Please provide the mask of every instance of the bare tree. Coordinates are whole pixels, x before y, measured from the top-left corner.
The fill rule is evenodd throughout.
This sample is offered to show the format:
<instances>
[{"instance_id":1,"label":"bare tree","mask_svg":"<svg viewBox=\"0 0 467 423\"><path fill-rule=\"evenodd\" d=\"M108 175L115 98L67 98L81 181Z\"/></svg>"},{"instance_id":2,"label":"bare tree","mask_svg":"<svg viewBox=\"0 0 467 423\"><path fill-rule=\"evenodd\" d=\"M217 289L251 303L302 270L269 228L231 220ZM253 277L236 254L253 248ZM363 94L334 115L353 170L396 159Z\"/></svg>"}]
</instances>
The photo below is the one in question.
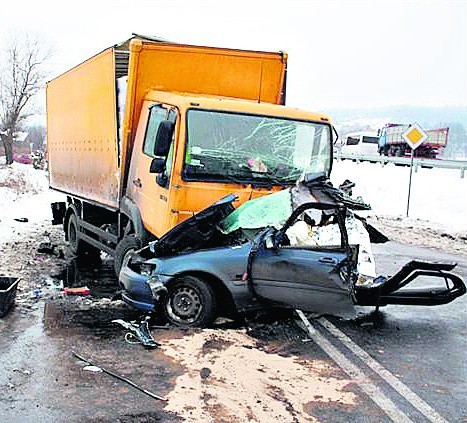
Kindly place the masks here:
<instances>
[{"instance_id":1,"label":"bare tree","mask_svg":"<svg viewBox=\"0 0 467 423\"><path fill-rule=\"evenodd\" d=\"M0 77L0 136L4 146L7 164L11 164L13 160L13 143L16 133L20 131L28 115L28 108L33 97L42 89L45 78L43 65L50 56L50 50L46 49L38 38L31 39L27 34L20 38L13 37L0 56L4 56L2 61L4 65Z\"/></svg>"},{"instance_id":2,"label":"bare tree","mask_svg":"<svg viewBox=\"0 0 467 423\"><path fill-rule=\"evenodd\" d=\"M44 147L45 137L46 133L46 129L44 126L40 125L35 125L28 128L28 135L25 141L26 142L30 144L33 144L33 148L36 149L40 149Z\"/></svg>"}]
</instances>

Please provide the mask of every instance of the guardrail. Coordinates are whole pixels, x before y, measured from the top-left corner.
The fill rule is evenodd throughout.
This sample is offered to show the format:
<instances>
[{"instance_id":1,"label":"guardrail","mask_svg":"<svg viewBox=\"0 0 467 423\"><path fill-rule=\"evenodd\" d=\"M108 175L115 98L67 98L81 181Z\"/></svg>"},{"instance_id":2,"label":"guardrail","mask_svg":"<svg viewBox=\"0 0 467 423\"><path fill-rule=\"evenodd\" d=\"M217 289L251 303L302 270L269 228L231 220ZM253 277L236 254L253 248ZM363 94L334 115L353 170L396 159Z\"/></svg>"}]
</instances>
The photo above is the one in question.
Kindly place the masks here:
<instances>
[{"instance_id":1,"label":"guardrail","mask_svg":"<svg viewBox=\"0 0 467 423\"><path fill-rule=\"evenodd\" d=\"M392 163L399 165L410 166L411 159L406 157L394 157L370 155L352 154L348 154L335 153L334 158L338 160L350 160L358 162L364 162L364 161L383 164ZM460 177L464 178L467 167L467 161L463 160L428 159L420 158L414 158L414 170L417 171L419 167L426 168L435 168L458 169L460 170Z\"/></svg>"}]
</instances>

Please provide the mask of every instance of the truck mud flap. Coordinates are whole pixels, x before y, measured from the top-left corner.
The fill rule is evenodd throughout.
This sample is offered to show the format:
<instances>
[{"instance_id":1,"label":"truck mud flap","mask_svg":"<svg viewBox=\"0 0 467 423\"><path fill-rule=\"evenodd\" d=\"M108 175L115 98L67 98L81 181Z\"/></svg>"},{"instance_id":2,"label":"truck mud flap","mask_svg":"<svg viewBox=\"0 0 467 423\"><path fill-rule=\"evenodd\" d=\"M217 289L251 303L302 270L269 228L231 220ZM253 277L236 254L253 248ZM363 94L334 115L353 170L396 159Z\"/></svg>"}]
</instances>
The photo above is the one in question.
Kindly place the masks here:
<instances>
[{"instance_id":1,"label":"truck mud flap","mask_svg":"<svg viewBox=\"0 0 467 423\"><path fill-rule=\"evenodd\" d=\"M413 305L420 305L429 306L445 304L449 303L466 293L466 286L461 278L449 272L456 266L456 263L439 263L419 261L411 261L404 266L393 276L389 278L381 277L376 278L371 285L355 286L354 292L357 305L368 306L382 306L390 304ZM442 286L432 286L401 289L413 282L420 276L427 276L431 279L436 278L442 282Z\"/></svg>"}]
</instances>

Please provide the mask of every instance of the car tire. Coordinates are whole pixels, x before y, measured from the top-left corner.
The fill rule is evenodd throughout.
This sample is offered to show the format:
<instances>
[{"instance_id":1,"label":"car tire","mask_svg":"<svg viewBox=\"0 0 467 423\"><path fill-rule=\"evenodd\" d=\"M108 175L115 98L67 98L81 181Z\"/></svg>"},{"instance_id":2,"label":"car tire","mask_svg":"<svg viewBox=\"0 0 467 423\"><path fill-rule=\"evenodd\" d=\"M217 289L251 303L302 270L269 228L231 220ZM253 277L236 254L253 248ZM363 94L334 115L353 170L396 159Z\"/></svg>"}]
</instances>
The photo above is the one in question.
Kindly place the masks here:
<instances>
[{"instance_id":1,"label":"car tire","mask_svg":"<svg viewBox=\"0 0 467 423\"><path fill-rule=\"evenodd\" d=\"M168 286L168 291L164 301L164 312L167 319L170 323L183 328L190 327L205 327L211 324L214 320L216 316L216 297L214 292L210 285L200 278L186 275L179 278Z\"/></svg>"},{"instance_id":2,"label":"car tire","mask_svg":"<svg viewBox=\"0 0 467 423\"><path fill-rule=\"evenodd\" d=\"M139 237L134 234L130 234L132 235L127 235L123 237L121 241L117 244L115 252L114 263L114 267L117 277L119 276L121 268L123 264L125 257L129 252L138 250L142 248L142 243Z\"/></svg>"}]
</instances>

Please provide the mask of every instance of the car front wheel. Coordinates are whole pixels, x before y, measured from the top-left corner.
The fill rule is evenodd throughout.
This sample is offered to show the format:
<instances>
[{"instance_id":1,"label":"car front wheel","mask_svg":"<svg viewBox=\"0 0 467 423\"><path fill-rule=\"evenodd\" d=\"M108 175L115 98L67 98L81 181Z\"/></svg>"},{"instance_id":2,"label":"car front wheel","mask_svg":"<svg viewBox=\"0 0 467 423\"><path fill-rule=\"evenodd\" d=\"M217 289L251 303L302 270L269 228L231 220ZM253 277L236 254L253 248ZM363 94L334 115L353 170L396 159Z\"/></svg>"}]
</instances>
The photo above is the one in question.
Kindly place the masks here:
<instances>
[{"instance_id":1,"label":"car front wheel","mask_svg":"<svg viewBox=\"0 0 467 423\"><path fill-rule=\"evenodd\" d=\"M216 303L215 295L211 287L202 279L192 276L183 276L178 279L168 287L168 293L165 299L165 304L164 308L166 316L169 322L181 327L204 327L212 323L215 317Z\"/></svg>"}]
</instances>

